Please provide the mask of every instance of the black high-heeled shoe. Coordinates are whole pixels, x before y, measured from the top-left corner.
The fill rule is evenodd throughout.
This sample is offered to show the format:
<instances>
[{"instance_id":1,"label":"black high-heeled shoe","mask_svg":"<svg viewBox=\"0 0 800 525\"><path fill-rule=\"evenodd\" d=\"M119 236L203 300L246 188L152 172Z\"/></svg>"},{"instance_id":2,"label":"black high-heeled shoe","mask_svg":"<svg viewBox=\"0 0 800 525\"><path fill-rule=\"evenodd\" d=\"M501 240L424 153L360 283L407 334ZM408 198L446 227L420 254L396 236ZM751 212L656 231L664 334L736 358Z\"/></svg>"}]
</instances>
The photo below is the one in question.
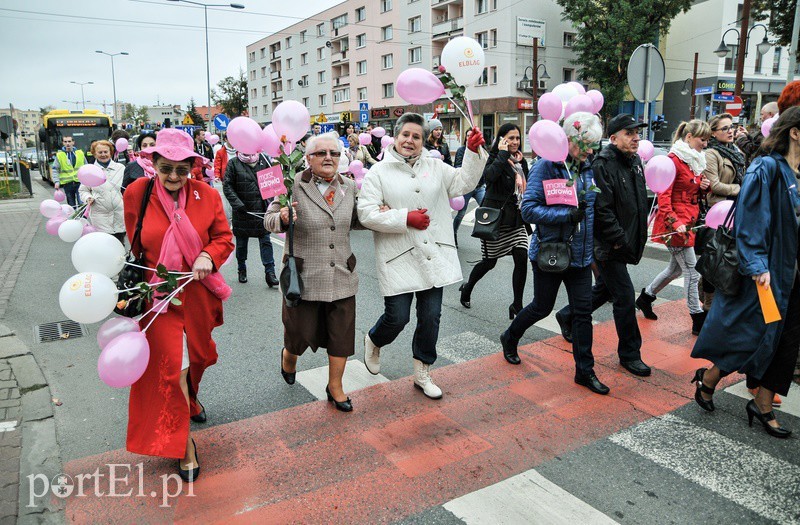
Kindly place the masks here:
<instances>
[{"instance_id":1,"label":"black high-heeled shoe","mask_svg":"<svg viewBox=\"0 0 800 525\"><path fill-rule=\"evenodd\" d=\"M341 402L335 400L330 392L328 385L327 384L325 389L327 396L328 401L334 403L336 409L345 412L351 412L353 409L351 401L349 397L345 401Z\"/></svg>"},{"instance_id":2,"label":"black high-heeled shoe","mask_svg":"<svg viewBox=\"0 0 800 525\"><path fill-rule=\"evenodd\" d=\"M200 473L199 456L196 445L192 437L192 442L194 450L195 457L196 467L192 469L183 469L181 466L181 460L179 459L177 463L179 476L186 482L190 483L194 481L198 478Z\"/></svg>"},{"instance_id":3,"label":"black high-heeled shoe","mask_svg":"<svg viewBox=\"0 0 800 525\"><path fill-rule=\"evenodd\" d=\"M696 383L695 400L700 407L709 412L713 412L715 409L713 399L707 400L702 397L701 392L713 396L715 389L707 386L703 383L703 379L704 375L707 370L706 368L701 368L696 371L691 383Z\"/></svg>"},{"instance_id":4,"label":"black high-heeled shoe","mask_svg":"<svg viewBox=\"0 0 800 525\"><path fill-rule=\"evenodd\" d=\"M201 407L201 412L198 414L190 417L191 421L193 421L199 423L204 423L207 421L207 417L205 409L203 405L198 400L197 402Z\"/></svg>"},{"instance_id":5,"label":"black high-heeled shoe","mask_svg":"<svg viewBox=\"0 0 800 525\"><path fill-rule=\"evenodd\" d=\"M512 365L518 365L522 362L518 354L517 342L511 340L511 335L506 331L500 334L500 341L502 346L504 359Z\"/></svg>"},{"instance_id":6,"label":"black high-heeled shoe","mask_svg":"<svg viewBox=\"0 0 800 525\"><path fill-rule=\"evenodd\" d=\"M512 305L509 306L509 311L508 309L509 315L509 320L513 320L516 316L522 309L522 307L520 306L516 306L512 304Z\"/></svg>"},{"instance_id":7,"label":"black high-heeled shoe","mask_svg":"<svg viewBox=\"0 0 800 525\"><path fill-rule=\"evenodd\" d=\"M470 300L471 294L471 288L468 287L468 282L460 286L459 290L461 293L460 298L460 302L464 308L471 308L471 304Z\"/></svg>"},{"instance_id":8,"label":"black high-heeled shoe","mask_svg":"<svg viewBox=\"0 0 800 525\"><path fill-rule=\"evenodd\" d=\"M281 370L281 374L286 383L290 385L294 385L296 378L296 372L291 373L285 372L282 365L283 359L283 353L285 350L285 348L282 348L280 355L281 360L280 364Z\"/></svg>"},{"instance_id":9,"label":"black high-heeled shoe","mask_svg":"<svg viewBox=\"0 0 800 525\"><path fill-rule=\"evenodd\" d=\"M773 410L762 414L754 400L750 400L746 406L746 410L748 418L749 426L752 427L754 418L759 420L767 433L772 436L778 438L787 438L792 434L791 430L781 427L774 427L769 424L769 422L776 419Z\"/></svg>"}]
</instances>

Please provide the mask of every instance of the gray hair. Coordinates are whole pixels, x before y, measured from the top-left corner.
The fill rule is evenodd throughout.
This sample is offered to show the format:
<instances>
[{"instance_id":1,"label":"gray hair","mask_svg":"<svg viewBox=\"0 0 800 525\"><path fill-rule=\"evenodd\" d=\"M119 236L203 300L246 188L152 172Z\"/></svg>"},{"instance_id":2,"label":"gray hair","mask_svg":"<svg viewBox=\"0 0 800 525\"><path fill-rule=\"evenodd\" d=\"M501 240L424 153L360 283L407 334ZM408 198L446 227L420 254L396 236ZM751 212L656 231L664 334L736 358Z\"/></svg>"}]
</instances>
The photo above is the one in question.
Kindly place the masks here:
<instances>
[{"instance_id":1,"label":"gray hair","mask_svg":"<svg viewBox=\"0 0 800 525\"><path fill-rule=\"evenodd\" d=\"M762 107L761 111L773 114L773 115L777 115L779 112L779 108L777 102L772 101L766 104Z\"/></svg>"},{"instance_id":2,"label":"gray hair","mask_svg":"<svg viewBox=\"0 0 800 525\"><path fill-rule=\"evenodd\" d=\"M343 144L339 139L339 135L332 131L313 136L309 138L306 144L306 155L313 153L318 149L316 147L318 142L329 140L335 143L337 147L337 151L341 152L343 148Z\"/></svg>"},{"instance_id":3,"label":"gray hair","mask_svg":"<svg viewBox=\"0 0 800 525\"><path fill-rule=\"evenodd\" d=\"M404 125L409 124L409 123L419 125L424 131L425 127L425 120L421 114L415 113L405 113L398 119L395 125L394 130L394 136L398 137Z\"/></svg>"},{"instance_id":4,"label":"gray hair","mask_svg":"<svg viewBox=\"0 0 800 525\"><path fill-rule=\"evenodd\" d=\"M602 125L599 118L595 115L587 112L577 112L565 117L562 127L567 137L570 138L582 135L582 139L591 143L598 142L601 140L603 132ZM579 130L574 125L575 121L579 123Z\"/></svg>"}]
</instances>

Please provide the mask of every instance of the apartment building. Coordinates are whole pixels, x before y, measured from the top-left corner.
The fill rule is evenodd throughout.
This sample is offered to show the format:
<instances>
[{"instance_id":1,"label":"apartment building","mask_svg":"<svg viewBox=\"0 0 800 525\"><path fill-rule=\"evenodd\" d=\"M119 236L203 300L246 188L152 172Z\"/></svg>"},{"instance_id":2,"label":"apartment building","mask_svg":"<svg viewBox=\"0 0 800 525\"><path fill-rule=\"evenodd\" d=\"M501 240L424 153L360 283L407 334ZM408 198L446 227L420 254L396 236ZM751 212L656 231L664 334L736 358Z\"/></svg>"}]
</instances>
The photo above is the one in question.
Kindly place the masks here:
<instances>
[{"instance_id":1,"label":"apartment building","mask_svg":"<svg viewBox=\"0 0 800 525\"><path fill-rule=\"evenodd\" d=\"M23 110L15 108L12 115L10 108L0 108L0 115L11 115L13 119L17 122L16 142L19 147L26 147L27 144L35 144L36 136L41 125L41 114L39 110Z\"/></svg>"},{"instance_id":2,"label":"apartment building","mask_svg":"<svg viewBox=\"0 0 800 525\"><path fill-rule=\"evenodd\" d=\"M527 36L531 26L539 27L544 38L539 43L539 77L548 76L539 82L539 94L564 81L580 80L579 71L569 62L575 58L571 48L576 33L570 24L561 20L561 10L554 0L348 0L247 46L248 88L250 116L263 124L269 122L274 108L283 100L297 100L308 107L314 121L341 126L346 122L359 122L364 102L368 109L367 118L372 123L389 128L407 110L431 115L435 113L442 120L450 141L457 143L468 123L446 98L425 106L410 105L397 96L394 83L400 73L411 66L430 69L438 66L442 50L448 41L457 36L469 36L481 42L485 50L487 66L481 79L468 90L478 127L490 138L501 124L511 121L527 129L532 123L532 39Z\"/></svg>"},{"instance_id":3,"label":"apartment building","mask_svg":"<svg viewBox=\"0 0 800 525\"><path fill-rule=\"evenodd\" d=\"M146 107L148 118L148 123L152 126L163 126L168 118L171 126L180 125L184 117L186 112L182 110L180 105L155 105Z\"/></svg>"}]
</instances>

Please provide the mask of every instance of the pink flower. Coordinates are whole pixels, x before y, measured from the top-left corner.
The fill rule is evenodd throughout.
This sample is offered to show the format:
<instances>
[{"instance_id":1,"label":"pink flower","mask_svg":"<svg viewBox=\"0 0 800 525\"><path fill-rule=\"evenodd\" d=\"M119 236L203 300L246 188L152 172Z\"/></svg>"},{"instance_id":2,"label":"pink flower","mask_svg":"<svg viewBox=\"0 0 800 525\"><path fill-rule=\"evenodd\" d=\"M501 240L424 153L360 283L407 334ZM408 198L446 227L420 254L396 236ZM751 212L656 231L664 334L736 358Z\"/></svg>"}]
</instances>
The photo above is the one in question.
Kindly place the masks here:
<instances>
[{"instance_id":1,"label":"pink flower","mask_svg":"<svg viewBox=\"0 0 800 525\"><path fill-rule=\"evenodd\" d=\"M438 66L438 71L441 73L445 73L446 71L446 70L445 66L441 65Z\"/></svg>"},{"instance_id":2,"label":"pink flower","mask_svg":"<svg viewBox=\"0 0 800 525\"><path fill-rule=\"evenodd\" d=\"M573 121L573 127L578 130L580 130L581 125L579 121L575 121L574 123Z\"/></svg>"}]
</instances>

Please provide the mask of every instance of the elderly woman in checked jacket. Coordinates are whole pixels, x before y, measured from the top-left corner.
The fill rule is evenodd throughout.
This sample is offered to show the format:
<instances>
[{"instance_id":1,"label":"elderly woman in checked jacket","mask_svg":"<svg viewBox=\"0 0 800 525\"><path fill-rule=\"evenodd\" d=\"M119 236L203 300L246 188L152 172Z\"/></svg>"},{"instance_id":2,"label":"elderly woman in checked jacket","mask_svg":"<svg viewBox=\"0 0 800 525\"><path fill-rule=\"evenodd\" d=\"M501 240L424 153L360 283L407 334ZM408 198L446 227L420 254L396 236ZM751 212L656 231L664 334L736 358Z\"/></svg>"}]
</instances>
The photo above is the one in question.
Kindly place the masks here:
<instances>
[{"instance_id":1,"label":"elderly woman in checked jacket","mask_svg":"<svg viewBox=\"0 0 800 525\"><path fill-rule=\"evenodd\" d=\"M306 158L310 167L297 176L293 192L294 228L294 253L304 288L300 302L297 306L289 307L284 302L282 312L284 328L284 347L281 351L281 374L288 384L294 384L297 359L309 347L315 352L320 346L327 349L330 364L327 396L337 409L346 412L352 411L351 400L344 394L342 380L347 358L354 354L355 336L355 297L358 287L358 278L355 272L356 258L350 245L350 230L358 225L355 182L336 173L343 145L335 133L326 133L309 138L306 148ZM282 207L276 198L268 208L264 221L267 230L275 233L284 232L288 227L288 207Z\"/></svg>"}]
</instances>

